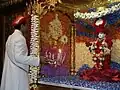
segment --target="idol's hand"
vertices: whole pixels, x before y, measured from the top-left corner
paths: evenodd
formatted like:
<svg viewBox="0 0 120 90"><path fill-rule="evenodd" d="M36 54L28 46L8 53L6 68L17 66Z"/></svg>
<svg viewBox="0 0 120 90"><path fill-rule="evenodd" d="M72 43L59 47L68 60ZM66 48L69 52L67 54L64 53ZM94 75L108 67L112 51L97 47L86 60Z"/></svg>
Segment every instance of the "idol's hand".
<svg viewBox="0 0 120 90"><path fill-rule="evenodd" d="M104 48L104 55L106 55L110 54L111 50L107 48Z"/></svg>

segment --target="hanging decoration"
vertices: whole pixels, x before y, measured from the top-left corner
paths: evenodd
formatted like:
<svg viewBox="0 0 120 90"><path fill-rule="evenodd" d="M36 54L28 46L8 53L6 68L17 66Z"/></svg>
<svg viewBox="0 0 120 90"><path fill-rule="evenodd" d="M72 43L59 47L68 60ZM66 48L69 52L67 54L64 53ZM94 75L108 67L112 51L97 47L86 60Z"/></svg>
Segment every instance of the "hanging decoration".
<svg viewBox="0 0 120 90"><path fill-rule="evenodd" d="M80 18L85 19L90 19L102 17L108 14L114 13L114 12L119 10L120 8L120 3L117 4L112 6L108 8L102 7L97 8L97 11L96 12L92 12L86 13L88 12L82 13L81 14L78 10L75 14L74 12L74 17L78 19Z"/></svg>
<svg viewBox="0 0 120 90"><path fill-rule="evenodd" d="M31 34L30 47L30 52L31 50L30 54L33 55L39 56L39 17L40 16L33 14L31 16ZM31 66L30 67L30 84L34 84L30 86L35 88L38 86L35 85L33 85L37 83L37 79L38 75L37 76L39 69L39 67Z"/></svg>
<svg viewBox="0 0 120 90"><path fill-rule="evenodd" d="M28 7L28 14L31 15L31 31L30 46L30 55L40 56L38 55L40 55L39 50L39 42L40 44L39 39L40 35L39 34L40 24L39 20L40 16L36 13L37 7L36 7L38 3L34 3L33 6L31 3ZM33 89L37 88L37 84L38 82L37 81L39 69L39 67L32 66L31 65L29 69L30 83L29 81L30 85L30 88L34 88ZM43 8L42 9L43 11Z"/></svg>
<svg viewBox="0 0 120 90"><path fill-rule="evenodd" d="M39 39L40 41L40 18L43 18L41 17L47 13L47 11L48 11L52 8L50 8L51 6L55 7L55 4L59 3L57 2L61 3L61 1L59 0L51 0L43 2L39 2L39 0L37 1L35 1L34 4L31 4L31 2L28 6L28 14L31 15L31 33L30 48L30 54L33 55L39 56L40 55L39 51L40 49L39 45L40 45ZM35 88L33 89L37 88L37 83L38 83L37 81L40 68L41 67L30 66L30 70L29 74L30 78L30 85L31 87L29 88ZM47 9L45 8L48 7Z"/></svg>

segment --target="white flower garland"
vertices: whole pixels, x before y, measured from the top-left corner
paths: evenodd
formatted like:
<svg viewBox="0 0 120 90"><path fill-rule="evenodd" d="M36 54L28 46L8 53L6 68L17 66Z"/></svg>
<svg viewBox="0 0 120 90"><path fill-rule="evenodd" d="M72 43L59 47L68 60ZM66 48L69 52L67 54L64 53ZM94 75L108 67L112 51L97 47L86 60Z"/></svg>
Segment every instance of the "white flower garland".
<svg viewBox="0 0 120 90"><path fill-rule="evenodd" d="M77 11L78 12L74 13L74 17L77 18L87 19L98 18L106 15L114 12L119 10L120 8L120 3L118 3L118 4L113 6L109 8L105 8L102 10L95 12L86 13L85 11L85 13L81 13ZM100 6L99 8L101 8Z"/></svg>
<svg viewBox="0 0 120 90"><path fill-rule="evenodd" d="M33 15L32 13L31 18L31 34L30 47L30 54L33 55L38 56L39 52L39 16L37 15ZM37 74L38 76L39 67L31 66L30 67L30 74L29 72L30 78L30 84L33 84L31 87L37 87L37 85L34 85L34 83L37 83L37 76L38 78Z"/></svg>
<svg viewBox="0 0 120 90"><path fill-rule="evenodd" d="M106 60L105 59L104 55L110 54L110 51L112 50L108 49L108 46L104 38L103 42L102 40L102 45L99 47L97 47L96 43L97 44L98 43L98 39L90 44L92 44L93 45L89 46L89 51L90 49L91 54L93 54L93 60L95 63L98 58L100 61L100 65L102 65L102 61ZM100 52L96 54L95 49L98 48L102 51L100 51Z"/></svg>

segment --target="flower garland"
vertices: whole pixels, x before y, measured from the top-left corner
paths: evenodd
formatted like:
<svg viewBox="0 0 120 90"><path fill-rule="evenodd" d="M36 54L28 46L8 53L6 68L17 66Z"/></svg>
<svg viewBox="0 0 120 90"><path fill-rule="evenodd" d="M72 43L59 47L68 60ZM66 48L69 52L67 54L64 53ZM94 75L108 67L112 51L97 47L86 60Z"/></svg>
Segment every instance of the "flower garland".
<svg viewBox="0 0 120 90"><path fill-rule="evenodd" d="M100 61L100 65L102 66L102 63L105 59L105 55L110 54L110 49L108 49L108 46L106 41L105 40L105 39L102 41L100 46L98 48L97 44L99 43L99 40L98 39L90 44L93 44L89 46L89 51L90 49L91 54L93 54L93 60L95 63L97 59L98 60ZM96 54L96 50L97 48L97 52ZM99 53L98 51L99 49Z"/></svg>
<svg viewBox="0 0 120 90"><path fill-rule="evenodd" d="M39 21L39 16L37 15L32 14L31 17L31 34L30 47L30 52L31 50L30 54L33 55L34 55L38 56L39 54L39 24L40 26ZM36 85L35 84L36 82L37 84L37 80L39 68L40 67L30 66L30 74L29 72L30 78L30 84L33 84L33 85L30 86L35 88L38 86Z"/></svg>
<svg viewBox="0 0 120 90"><path fill-rule="evenodd" d="M120 8L120 3L117 3L119 4L109 7L110 8L99 7L97 12L92 12L88 13L84 12L86 13L81 13L77 11L78 12L74 13L74 17L76 18L89 19L98 18L104 16L108 14L110 14L114 12L119 10Z"/></svg>

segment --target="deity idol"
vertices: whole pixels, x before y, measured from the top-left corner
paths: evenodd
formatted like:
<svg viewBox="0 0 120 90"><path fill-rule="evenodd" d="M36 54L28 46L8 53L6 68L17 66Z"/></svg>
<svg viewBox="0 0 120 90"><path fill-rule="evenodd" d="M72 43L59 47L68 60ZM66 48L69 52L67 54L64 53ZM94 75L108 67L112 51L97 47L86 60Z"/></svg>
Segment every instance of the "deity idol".
<svg viewBox="0 0 120 90"><path fill-rule="evenodd" d="M96 30L95 34L97 34L97 39L95 41L87 43L86 44L89 48L90 52L93 56L93 60L95 63L94 67L97 69L109 69L110 67L111 52L111 48L113 43L112 44L112 39L111 38L107 36L108 32L108 30L104 28L105 22L104 20L100 19L96 20L95 23Z"/></svg>
<svg viewBox="0 0 120 90"><path fill-rule="evenodd" d="M82 78L86 80L97 81L120 81L120 72L117 70L115 70L111 69L110 65L111 61L111 50L112 46L113 42L112 44L112 39L108 36L108 32L109 33L107 29L105 29L105 27L106 21L101 18L100 18L96 20L95 19L95 23L94 25L96 29L95 34L97 35L97 39L95 41L91 42L87 42L86 45L88 48L89 46L89 50L92 55L93 55L92 59L94 63L94 67L91 69L90 69L83 71L84 72L80 74L80 78Z"/></svg>

